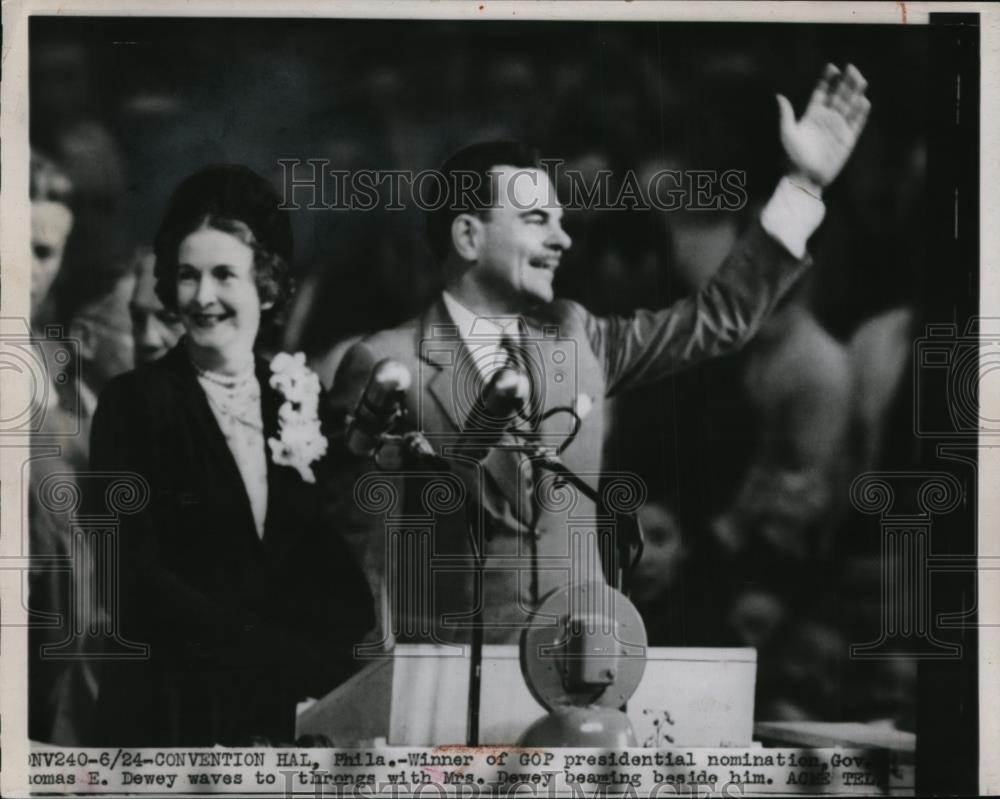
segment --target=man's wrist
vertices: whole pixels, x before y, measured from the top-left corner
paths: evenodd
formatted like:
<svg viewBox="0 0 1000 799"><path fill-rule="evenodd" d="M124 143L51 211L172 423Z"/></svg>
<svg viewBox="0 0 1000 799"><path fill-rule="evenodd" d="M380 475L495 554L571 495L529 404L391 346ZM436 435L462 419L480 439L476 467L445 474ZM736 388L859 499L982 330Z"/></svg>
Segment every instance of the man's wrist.
<svg viewBox="0 0 1000 799"><path fill-rule="evenodd" d="M762 211L760 221L765 231L784 246L795 258L802 258L805 254L807 240L821 223L825 213L825 205L813 189L795 183L790 176L785 176L779 183L770 199Z"/></svg>
<svg viewBox="0 0 1000 799"><path fill-rule="evenodd" d="M795 187L803 191L818 200L822 200L823 185L813 178L804 172L797 170L790 170L786 176L787 180Z"/></svg>

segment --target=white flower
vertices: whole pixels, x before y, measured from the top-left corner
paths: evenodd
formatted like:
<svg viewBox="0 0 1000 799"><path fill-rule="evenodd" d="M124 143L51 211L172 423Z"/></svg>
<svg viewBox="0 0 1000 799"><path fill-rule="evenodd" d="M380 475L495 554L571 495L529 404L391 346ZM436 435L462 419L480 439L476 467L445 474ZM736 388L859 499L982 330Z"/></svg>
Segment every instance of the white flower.
<svg viewBox="0 0 1000 799"><path fill-rule="evenodd" d="M309 371L306 365L304 353L288 354L290 353L280 352L271 360L270 367L274 375L293 375L298 372Z"/></svg>
<svg viewBox="0 0 1000 799"><path fill-rule="evenodd" d="M592 409L593 401L589 395L580 392L576 398L574 410L581 421L587 417Z"/></svg>
<svg viewBox="0 0 1000 799"><path fill-rule="evenodd" d="M278 353L270 363L272 374L269 381L270 386L282 394L284 401L278 410L279 428L279 437L268 440L274 462L278 465L289 466L297 470L304 481L314 483L316 478L310 466L327 452L328 440L323 436L318 416L320 386L319 377L306 366L304 353L299 352L294 354Z"/></svg>

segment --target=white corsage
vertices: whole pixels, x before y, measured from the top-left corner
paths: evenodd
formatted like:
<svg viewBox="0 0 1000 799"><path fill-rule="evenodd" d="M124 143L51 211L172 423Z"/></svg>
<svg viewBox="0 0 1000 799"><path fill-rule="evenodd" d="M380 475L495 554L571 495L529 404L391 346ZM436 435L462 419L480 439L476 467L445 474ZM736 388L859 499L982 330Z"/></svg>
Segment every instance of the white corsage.
<svg viewBox="0 0 1000 799"><path fill-rule="evenodd" d="M279 409L279 436L268 440L273 460L278 465L295 468L305 482L313 483L317 480L310 466L327 452L328 441L322 433L318 414L320 383L318 375L306 366L305 355L300 352L295 354L279 353L270 362L271 376L269 382L270 386L280 392L285 400Z"/></svg>

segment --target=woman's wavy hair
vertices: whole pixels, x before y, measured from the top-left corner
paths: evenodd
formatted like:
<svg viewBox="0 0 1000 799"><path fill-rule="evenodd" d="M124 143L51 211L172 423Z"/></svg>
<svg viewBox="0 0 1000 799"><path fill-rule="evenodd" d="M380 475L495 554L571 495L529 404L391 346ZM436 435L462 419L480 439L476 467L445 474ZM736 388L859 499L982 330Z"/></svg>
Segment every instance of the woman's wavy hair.
<svg viewBox="0 0 1000 799"><path fill-rule="evenodd" d="M254 257L253 272L261 304L273 303L270 308L262 312L262 325L282 324L285 309L293 293L293 285L290 270L293 249L290 219L279 195L267 181L246 166L225 164L205 167L184 180L172 195L167 211L154 239L156 293L166 308L177 311L177 256L181 242L194 231L209 227L231 234L252 249Z"/></svg>

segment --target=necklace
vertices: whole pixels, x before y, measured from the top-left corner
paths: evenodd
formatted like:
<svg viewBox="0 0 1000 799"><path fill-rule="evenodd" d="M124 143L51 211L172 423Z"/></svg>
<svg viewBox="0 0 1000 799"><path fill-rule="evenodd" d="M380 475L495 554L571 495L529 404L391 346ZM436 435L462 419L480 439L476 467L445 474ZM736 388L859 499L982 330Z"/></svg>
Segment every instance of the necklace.
<svg viewBox="0 0 1000 799"><path fill-rule="evenodd" d="M236 390L255 376L252 363L242 372L235 375L229 375L205 369L192 361L195 370L199 377L203 378L209 382L229 390Z"/></svg>
<svg viewBox="0 0 1000 799"><path fill-rule="evenodd" d="M240 424L256 431L263 431L260 403L260 389L251 364L250 368L241 374L232 376L206 370L194 364L199 383L212 407L228 421Z"/></svg>

